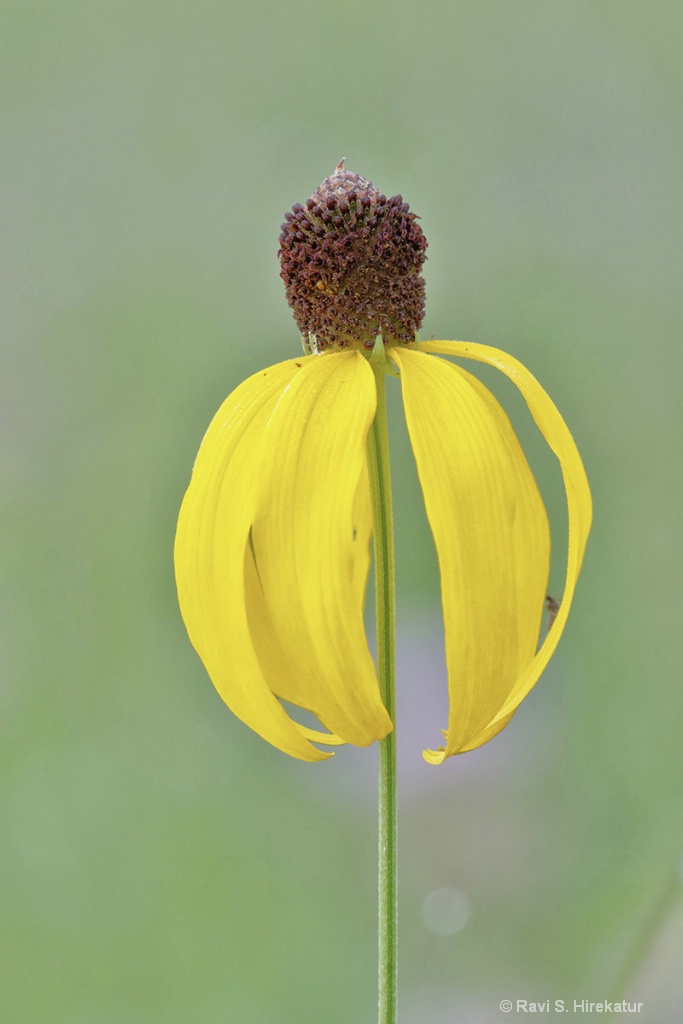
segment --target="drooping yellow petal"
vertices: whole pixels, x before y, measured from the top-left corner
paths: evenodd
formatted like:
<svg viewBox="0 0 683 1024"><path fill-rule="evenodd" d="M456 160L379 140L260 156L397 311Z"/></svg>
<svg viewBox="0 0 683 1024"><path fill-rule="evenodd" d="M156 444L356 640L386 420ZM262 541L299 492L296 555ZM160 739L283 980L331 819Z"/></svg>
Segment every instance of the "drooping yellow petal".
<svg viewBox="0 0 683 1024"><path fill-rule="evenodd" d="M270 689L281 697L291 696L292 681L300 682L300 661L293 661L289 658L280 641L268 609L254 558L252 534L245 556L245 599L249 629L262 673ZM300 725L302 734L314 742L330 745L339 745L345 743L340 737ZM310 704L302 704L307 710L311 710Z"/></svg>
<svg viewBox="0 0 683 1024"><path fill-rule="evenodd" d="M423 754L433 764L452 754L476 746L495 735L505 723L496 718L524 667L532 659L537 645L549 568L549 531L544 507L531 473L506 414L482 384L454 364L415 351L394 349L391 353L401 371L402 390L408 428L439 560L446 643L450 706L445 748Z"/></svg>
<svg viewBox="0 0 683 1024"><path fill-rule="evenodd" d="M559 461L565 486L568 510L568 546L565 585L559 610L545 640L536 654L520 672L515 684L490 724L490 728L501 727L536 683L556 648L566 623L583 557L592 519L592 504L590 490L582 461L570 432L555 405L531 373L517 360L498 349L469 342L432 341L419 343L420 351L471 359L488 364L502 371L519 389L540 431Z"/></svg>
<svg viewBox="0 0 683 1024"><path fill-rule="evenodd" d="M264 676L249 626L247 604L247 567L250 554L250 531L255 513L262 452L262 438L269 419L281 395L307 362L316 357L285 362L258 373L240 385L221 406L204 437L179 515L174 554L179 603L188 634L218 692L231 710L257 733L284 752L304 760L317 761L329 756L315 748L307 737L310 732L289 718Z"/></svg>
<svg viewBox="0 0 683 1024"><path fill-rule="evenodd" d="M264 431L259 493L251 540L262 599L251 601L251 630L258 648L268 652L270 685L280 697L311 710L335 737L364 746L388 733L393 726L383 706L364 630L363 607L368 568L371 528L365 440L377 406L373 370L358 351L313 356L284 392ZM277 637L277 648L267 648L262 641L268 635ZM279 660L291 668L282 675L274 676Z"/></svg>

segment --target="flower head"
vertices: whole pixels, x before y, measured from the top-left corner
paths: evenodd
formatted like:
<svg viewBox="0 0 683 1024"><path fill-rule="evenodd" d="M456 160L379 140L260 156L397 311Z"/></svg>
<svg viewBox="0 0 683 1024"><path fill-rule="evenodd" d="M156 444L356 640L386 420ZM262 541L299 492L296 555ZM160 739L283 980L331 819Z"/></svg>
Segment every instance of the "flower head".
<svg viewBox="0 0 683 1024"><path fill-rule="evenodd" d="M288 299L307 351L322 352L329 349L362 348L371 350L379 336L385 345L413 343L424 316L425 286L420 273L428 244L415 215L400 195L387 199L372 183L345 169L343 159L329 178L325 179L304 206L296 203L282 225L279 256Z"/></svg>
<svg viewBox="0 0 683 1024"><path fill-rule="evenodd" d="M330 756L315 745L368 744L387 735L393 725L383 704L364 629L363 613L372 527L366 443L377 405L376 373L386 371L400 377L406 420L439 562L451 709L442 746L423 754L431 764L485 743L504 727L547 665L566 623L590 527L591 499L584 469L569 430L547 394L521 363L497 349L469 342L416 341L424 306L423 265L427 240L401 196L386 200L368 181L344 170L343 161L304 206L296 204L283 225L279 253L287 293L308 354L257 372L223 402L202 443L179 517L174 557L180 605L190 637L220 695L237 716L268 741L288 754L313 762ZM519 388L538 427L560 462L567 494L569 529L565 591L551 629L538 647L549 569L550 533L544 505L520 444L502 407L478 379L442 355L496 366ZM309 710L321 721L321 731L303 726L287 714L282 700Z"/></svg>

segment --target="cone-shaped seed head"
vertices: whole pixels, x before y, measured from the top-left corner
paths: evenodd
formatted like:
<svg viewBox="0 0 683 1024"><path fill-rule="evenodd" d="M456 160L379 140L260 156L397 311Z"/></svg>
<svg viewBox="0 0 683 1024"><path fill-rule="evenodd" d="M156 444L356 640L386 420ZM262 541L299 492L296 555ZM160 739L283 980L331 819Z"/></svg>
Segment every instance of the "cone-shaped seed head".
<svg viewBox="0 0 683 1024"><path fill-rule="evenodd" d="M415 216L400 195L387 199L367 180L344 169L343 159L331 176L324 180L305 205L295 204L281 227L279 258L288 301L307 348L317 351L350 347L371 349L379 335L386 345L413 343L424 316L425 287L421 274L427 242Z"/></svg>

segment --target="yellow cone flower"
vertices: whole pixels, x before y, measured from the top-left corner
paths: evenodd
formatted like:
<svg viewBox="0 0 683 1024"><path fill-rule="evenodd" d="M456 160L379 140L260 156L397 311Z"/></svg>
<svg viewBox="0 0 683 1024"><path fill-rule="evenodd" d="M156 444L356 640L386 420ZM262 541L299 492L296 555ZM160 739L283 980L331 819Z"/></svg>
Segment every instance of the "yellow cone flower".
<svg viewBox="0 0 683 1024"><path fill-rule="evenodd" d="M408 429L439 561L446 644L450 707L444 746L423 753L431 764L485 743L505 726L546 666L564 630L590 527L591 499L583 465L568 428L546 392L517 360L494 348L471 343L414 340L422 318L424 287L420 273L426 241L402 197L385 200L370 183L340 167L303 207L297 204L283 227L280 252L287 293L310 354L269 367L244 381L223 403L203 439L179 516L174 557L179 599L188 634L222 699L241 720L281 751L310 762L329 757L316 744L370 744L393 729L380 694L362 617L373 533L366 443L377 405L375 371L367 356L381 337L387 364L399 376ZM453 356L497 367L519 388L541 433L560 462L567 496L569 527L565 588L557 615L543 643L538 647L549 569L550 535L544 504L509 419L493 395L473 375L441 356ZM308 729L287 715L283 700L313 712L324 729Z"/></svg>

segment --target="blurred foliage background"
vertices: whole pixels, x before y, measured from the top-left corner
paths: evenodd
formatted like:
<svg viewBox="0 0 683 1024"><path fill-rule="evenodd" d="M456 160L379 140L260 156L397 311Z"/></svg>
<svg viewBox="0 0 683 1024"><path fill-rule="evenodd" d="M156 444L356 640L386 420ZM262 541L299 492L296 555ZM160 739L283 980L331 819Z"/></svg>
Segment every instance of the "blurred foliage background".
<svg viewBox="0 0 683 1024"><path fill-rule="evenodd" d="M420 758L445 722L445 684L436 564L397 402L392 426L398 531L401 955L401 1024L487 1024L499 1020L498 1000L639 998L647 1024L679 1021L683 943L681 758L681 326L683 19L679 3L588 0L569 2L305 2L4 0L0 9L2 207L2 670L0 871L2 1018L16 1024L371 1024L375 1015L375 750L345 750L318 767L292 762L253 735L224 709L188 642L176 607L171 554L176 514L202 433L223 398L248 373L300 351L274 257L283 212L312 191L341 158L388 194L403 193L430 240L424 337L466 338L503 347L524 361L547 387L571 425L592 482L597 516L569 628L545 677L501 736L479 751L430 769ZM488 375L519 426L558 530L551 591L561 593L564 515L559 473L514 394Z"/></svg>

